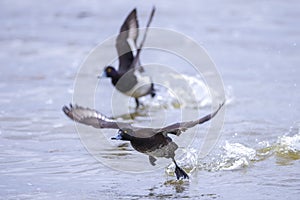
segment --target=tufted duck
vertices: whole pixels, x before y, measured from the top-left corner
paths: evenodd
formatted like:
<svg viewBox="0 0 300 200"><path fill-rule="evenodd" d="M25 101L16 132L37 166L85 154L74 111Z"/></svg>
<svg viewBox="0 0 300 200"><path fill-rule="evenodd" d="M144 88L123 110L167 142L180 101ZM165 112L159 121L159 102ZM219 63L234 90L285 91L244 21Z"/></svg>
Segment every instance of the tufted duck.
<svg viewBox="0 0 300 200"><path fill-rule="evenodd" d="M168 134L173 134L178 136L187 129L203 123L213 118L223 106L225 102L223 102L216 111L201 118L196 120L186 122L176 123L170 125L162 128L145 128L133 126L131 124L123 122L118 122L114 120L110 119L99 112L92 109L70 104L70 107L64 106L63 111L67 116L73 120L83 124L92 126L96 128L102 128L119 129L117 136L110 139L116 140L120 140L129 141L134 149L149 156L149 160L151 165L155 165L156 157L160 157L171 158L175 165L175 172L177 179L185 179L189 178L186 172L181 168L177 164L174 158L175 156L175 152L178 147L176 143L172 141Z"/></svg>
<svg viewBox="0 0 300 200"><path fill-rule="evenodd" d="M150 17L145 30L144 36L138 48L137 47L136 41L139 34L139 26L137 18L137 12L134 8L130 14L129 14L121 27L120 32L116 40L116 48L118 53L119 59L119 66L118 70L111 66L105 67L104 71L101 77L107 77L111 78L112 83L119 91L128 96L135 97L136 107L137 109L140 106L139 97L145 96L149 94L153 97L155 96L155 92L154 85L150 77L141 75L144 70L140 64L139 57L141 50L145 41L147 32L155 12L155 8L153 7ZM136 51L136 55L132 54Z"/></svg>

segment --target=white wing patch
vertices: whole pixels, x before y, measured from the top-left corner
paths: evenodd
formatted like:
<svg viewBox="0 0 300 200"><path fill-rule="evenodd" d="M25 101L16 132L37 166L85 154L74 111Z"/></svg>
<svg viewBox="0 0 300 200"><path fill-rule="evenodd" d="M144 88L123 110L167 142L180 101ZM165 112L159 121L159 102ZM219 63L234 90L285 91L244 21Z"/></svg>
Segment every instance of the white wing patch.
<svg viewBox="0 0 300 200"><path fill-rule="evenodd" d="M152 81L150 77L148 76L142 76L138 70L135 70L134 75L136 76L137 80L137 84L131 89L125 93L126 95L137 98L147 95L151 89L152 85Z"/></svg>

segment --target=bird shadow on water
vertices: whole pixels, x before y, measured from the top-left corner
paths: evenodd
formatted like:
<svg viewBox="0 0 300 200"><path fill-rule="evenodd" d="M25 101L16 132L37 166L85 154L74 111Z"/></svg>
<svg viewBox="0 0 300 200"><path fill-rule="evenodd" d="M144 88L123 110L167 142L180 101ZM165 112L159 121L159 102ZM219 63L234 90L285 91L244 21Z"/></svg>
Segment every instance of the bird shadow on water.
<svg viewBox="0 0 300 200"><path fill-rule="evenodd" d="M172 199L176 197L185 198L189 199L189 195L184 192L188 189L189 185L189 181L177 180L169 180L164 182L158 186L154 186L149 189L149 192L148 197L155 197L155 199Z"/></svg>
<svg viewBox="0 0 300 200"><path fill-rule="evenodd" d="M136 109L132 111L131 111L128 113L121 114L116 116L110 117L113 119L118 120L116 119L129 120L133 120L138 117L147 117L148 115L148 111L147 113L145 109Z"/></svg>
<svg viewBox="0 0 300 200"><path fill-rule="evenodd" d="M207 199L216 199L220 196L216 194L203 194L199 193L195 194L190 194L189 189L190 191L191 182L188 180L168 180L164 182L159 186L155 186L149 189L149 192L148 197L152 197L151 198L155 197L155 199L178 199L176 198L185 199L193 199L197 198L198 199L202 198Z"/></svg>
<svg viewBox="0 0 300 200"><path fill-rule="evenodd" d="M169 180L165 182L164 183L163 185L167 187L173 188L176 193L183 193L189 186L190 182L185 180Z"/></svg>
<svg viewBox="0 0 300 200"><path fill-rule="evenodd" d="M160 111L163 109L162 106L152 106L151 102L150 104L141 104L143 105L139 108L130 108L128 112L115 115L110 117L112 119L117 120L119 119L127 121L132 121L138 118L141 120L143 119L146 120L153 115L158 114L156 113Z"/></svg>

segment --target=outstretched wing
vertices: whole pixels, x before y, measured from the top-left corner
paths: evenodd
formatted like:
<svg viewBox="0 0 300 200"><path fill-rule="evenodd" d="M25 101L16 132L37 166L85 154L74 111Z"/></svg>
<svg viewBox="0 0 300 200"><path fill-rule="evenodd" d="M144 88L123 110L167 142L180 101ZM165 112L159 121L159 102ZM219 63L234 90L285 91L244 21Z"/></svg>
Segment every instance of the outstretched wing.
<svg viewBox="0 0 300 200"><path fill-rule="evenodd" d="M125 73L129 70L138 66L140 71L143 71L142 65L141 67L140 64L139 58L141 50L145 41L148 30L149 27L155 12L155 7L153 7L148 22L146 26L146 30L143 37L139 47L137 47L136 43L138 35L139 35L139 26L137 18L136 9L135 9L129 14L121 27L120 32L117 38L116 45L117 50L119 58L119 70L121 73ZM133 51L137 51L135 56L133 55Z"/></svg>
<svg viewBox="0 0 300 200"><path fill-rule="evenodd" d="M116 43L116 48L118 53L119 59L119 71L124 73L128 71L130 69L132 62L134 58L132 51L136 49L136 42L138 35L138 29L139 27L137 18L136 9L133 9L129 15L128 15L123 24L121 27L120 32L117 38Z"/></svg>
<svg viewBox="0 0 300 200"><path fill-rule="evenodd" d="M199 124L205 123L206 122L213 118L219 111L223 106L226 103L224 102L223 102L216 111L201 118L196 120L185 122L175 123L160 129L160 132L167 133L175 134L175 135L179 136L180 134L188 129L193 127Z"/></svg>
<svg viewBox="0 0 300 200"><path fill-rule="evenodd" d="M153 17L155 13L155 7L153 7L149 18L147 23L145 32L139 47L138 46L137 52L135 56L133 61L132 62L131 67L136 67L134 66L140 65L139 57L143 46L146 39L146 38L150 24L151 24ZM140 68L142 72L143 70L142 66L141 65Z"/></svg>
<svg viewBox="0 0 300 200"><path fill-rule="evenodd" d="M120 122L110 119L104 115L97 111L89 108L85 108L77 105L73 105L71 103L69 107L65 106L62 109L65 114L71 119L75 121L83 124L92 126L96 128L103 128L118 129L126 127L127 128L131 128L131 125L127 123Z"/></svg>

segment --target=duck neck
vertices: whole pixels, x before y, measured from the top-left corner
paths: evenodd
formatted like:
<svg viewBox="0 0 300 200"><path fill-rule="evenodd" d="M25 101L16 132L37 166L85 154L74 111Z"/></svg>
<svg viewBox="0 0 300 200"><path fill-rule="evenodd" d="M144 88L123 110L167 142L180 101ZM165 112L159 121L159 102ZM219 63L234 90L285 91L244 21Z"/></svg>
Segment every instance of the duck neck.
<svg viewBox="0 0 300 200"><path fill-rule="evenodd" d="M114 73L116 74L111 75L111 81L114 86L117 84L120 78L120 75L118 73Z"/></svg>

